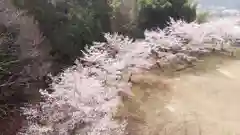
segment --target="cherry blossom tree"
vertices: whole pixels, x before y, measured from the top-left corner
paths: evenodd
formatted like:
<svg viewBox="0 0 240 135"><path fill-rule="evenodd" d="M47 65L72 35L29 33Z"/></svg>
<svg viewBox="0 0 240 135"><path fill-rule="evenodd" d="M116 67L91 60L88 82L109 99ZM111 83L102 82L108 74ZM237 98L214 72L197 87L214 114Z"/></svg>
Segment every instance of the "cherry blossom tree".
<svg viewBox="0 0 240 135"><path fill-rule="evenodd" d="M141 71L148 70L156 64L160 67L171 64L190 65L192 62L197 60L198 56L218 50L220 52L226 50L231 52L236 40L240 37L240 33L239 20L235 18L228 18L201 24L191 23L186 23L182 21L171 21L170 26L162 30L150 31L145 31L145 40L139 40L133 41L129 38L116 34L104 34L107 42L101 43L96 43L92 46L85 48L84 56L76 61L76 65L67 69L59 75L54 77L51 87L54 91L50 93L45 90L41 90L43 101L36 105L28 105L23 108L23 114L27 116L28 124L18 133L21 135L76 135L80 134L95 135L122 135L125 131L126 121L119 121L113 120L113 116L117 110L117 108L122 102L118 92L122 92L131 97L131 80L130 78L132 73L140 73ZM125 75L129 75L128 79L124 78Z"/></svg>

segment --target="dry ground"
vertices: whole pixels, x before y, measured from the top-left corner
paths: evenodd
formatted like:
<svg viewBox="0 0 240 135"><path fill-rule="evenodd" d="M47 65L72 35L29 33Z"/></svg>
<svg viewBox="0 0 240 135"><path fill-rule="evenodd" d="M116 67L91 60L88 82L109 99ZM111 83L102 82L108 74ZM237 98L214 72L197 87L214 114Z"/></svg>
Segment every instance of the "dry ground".
<svg viewBox="0 0 240 135"><path fill-rule="evenodd" d="M135 82L132 89L134 96L124 102L124 106L121 110L121 114L124 118L128 118L127 134L132 135L236 135L240 134L240 62L239 60L221 56L210 56L212 57L203 58L204 61L197 63L197 67L179 72L168 74L170 73L164 73L157 71L153 71L139 75L133 76L133 81Z"/></svg>

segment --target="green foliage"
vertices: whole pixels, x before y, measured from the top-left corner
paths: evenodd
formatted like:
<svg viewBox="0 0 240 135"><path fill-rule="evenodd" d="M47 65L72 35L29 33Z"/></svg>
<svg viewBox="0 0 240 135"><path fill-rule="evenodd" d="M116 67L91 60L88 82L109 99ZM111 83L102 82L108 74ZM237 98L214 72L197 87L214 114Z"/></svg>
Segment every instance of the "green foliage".
<svg viewBox="0 0 240 135"><path fill-rule="evenodd" d="M139 0L139 10L138 23L140 28L145 29L149 29L157 27L164 28L167 24L167 23L170 19L170 17L176 20L182 19L188 22L195 20L196 16L196 5L191 3L187 0Z"/></svg>
<svg viewBox="0 0 240 135"><path fill-rule="evenodd" d="M200 24L203 23L207 22L209 16L209 12L203 11L198 13L197 12L196 22Z"/></svg>
<svg viewBox="0 0 240 135"><path fill-rule="evenodd" d="M112 9L113 12L117 12L117 11L121 4L121 1L119 0L111 0L109 4Z"/></svg>
<svg viewBox="0 0 240 135"><path fill-rule="evenodd" d="M111 9L106 2L106 0L78 0L74 1L72 0L68 1L58 2L54 5L54 4L48 2L48 0L21 0L21 3L17 0L13 0L13 3L18 7L22 9L26 9L30 15L33 15L36 21L38 21L40 29L49 40L50 40L53 47L53 54L59 54L65 59L70 59L74 60L79 54L86 44L90 44L94 41L103 41L103 32L110 32L110 26L109 13Z"/></svg>
<svg viewBox="0 0 240 135"><path fill-rule="evenodd" d="M134 19L124 14L122 14L120 10L124 10L124 8L120 8L123 1L119 0L65 0L57 1L53 4L48 2L50 0L12 0L17 7L27 10L29 15L32 15L39 24L40 29L43 33L50 41L53 49L52 54L58 54L58 55L62 61L76 60L74 59L81 54L81 50L85 47L86 44L90 44L94 41L104 41L103 33L112 31L117 32L135 37L143 37L143 30L158 27L162 28L166 26L171 17L174 19L182 19L188 22L195 20L196 14L196 7L187 0L131 0L136 4L131 8L136 12Z"/></svg>

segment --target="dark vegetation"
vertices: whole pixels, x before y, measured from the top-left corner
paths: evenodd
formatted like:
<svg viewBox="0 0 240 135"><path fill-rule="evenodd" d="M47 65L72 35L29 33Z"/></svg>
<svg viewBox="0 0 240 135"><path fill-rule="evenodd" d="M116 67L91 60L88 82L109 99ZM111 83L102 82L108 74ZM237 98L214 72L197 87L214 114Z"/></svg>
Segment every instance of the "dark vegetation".
<svg viewBox="0 0 240 135"><path fill-rule="evenodd" d="M110 32L110 17L109 19L110 8L106 2L106 0L90 0L68 1L60 2L54 5L46 0L14 0L15 5L21 9L25 9L29 15L35 16L33 17L39 24L40 29L43 33L50 41L53 49L51 53L54 55L59 55L62 62L66 62L70 60L75 60L80 54L86 44L91 44L94 40L100 41L104 40L103 35L104 32Z"/></svg>
<svg viewBox="0 0 240 135"><path fill-rule="evenodd" d="M170 21L170 17L171 17L176 20L180 20L179 19L187 21L185 22L190 22L195 20L196 16L196 4L194 4L187 1L189 0L141 0L139 1L140 9L138 19L139 26L142 30L154 28L159 28L157 27L163 28L167 26L167 22Z"/></svg>
<svg viewBox="0 0 240 135"><path fill-rule="evenodd" d="M5 103L13 104L12 98L9 97L15 96L13 95L18 93L11 93L14 91L10 91L8 90L12 88L9 86L13 86L15 82L16 74L14 74L14 70L16 73L18 69L15 66L16 63L19 63L18 57L17 57L18 47L19 46L15 45L15 42L19 32L17 29L18 28L8 27L4 26L6 25L1 24L0 27L0 45L0 70L0 91L1 89L0 102L2 104L7 104ZM0 116L4 114L7 111L3 110L0 110ZM16 96L16 98L18 97L22 97L20 96ZM22 92L18 91L21 92L17 94L19 94Z"/></svg>
<svg viewBox="0 0 240 135"><path fill-rule="evenodd" d="M132 0L133 4L131 8L133 12L131 17L123 13L124 5L120 3L120 0L54 0L57 2L49 2L49 0L12 0L12 4L17 8L23 11L27 11L25 15L34 17L35 22L45 37L51 47L51 49L46 57L53 57L52 63L62 63L56 65L71 65L77 57L81 56L81 52L87 44L90 45L94 41L104 41L104 33L109 32L111 33L116 32L135 38L143 37L144 29L164 28L171 17L174 19L182 19L188 22L195 20L196 16L196 6L186 0ZM7 117L9 113L16 109L23 103L28 102L35 98L38 89L47 87L46 77L45 74L39 75L35 77L28 77L32 74L31 72L26 73L25 65L33 65L39 61L38 58L20 59L19 57L20 49L24 44L17 44L16 42L20 33L20 25L6 25L2 23L0 18L0 117L2 118ZM48 72L53 72L49 70Z"/></svg>
<svg viewBox="0 0 240 135"><path fill-rule="evenodd" d="M121 1L119 0L76 0L60 1L53 4L46 0L13 0L15 5L21 9L27 10L27 14L34 16L35 20L39 23L39 28L50 41L53 48L52 53L53 55L57 54L63 62L76 59L84 48L86 44L90 44L94 41L104 41L103 33L110 32L117 32L135 37L141 37L145 29L150 29L158 27L162 28L166 26L170 18L177 19L182 19L188 22L195 20L196 16L196 6L186 0L131 0L136 5L132 5L134 17L130 18L120 10L124 9L121 4L115 5ZM111 28L112 24L122 28Z"/></svg>
<svg viewBox="0 0 240 135"><path fill-rule="evenodd" d="M21 73L21 69L16 65L20 65L20 60L18 59L19 47L19 46L15 43L19 34L19 27L17 26L10 26L8 27L3 24L0 24L0 120L1 118L0 127L0 131L3 135L4 134L10 135L14 133L9 130L13 131L20 127L18 126L20 118L17 112L21 102L26 102L27 97L28 96L24 94L24 90L20 88L23 87L24 83L19 82L19 77ZM19 118L14 118L17 114ZM13 127L10 129L8 128ZM15 125L13 124L16 123Z"/></svg>

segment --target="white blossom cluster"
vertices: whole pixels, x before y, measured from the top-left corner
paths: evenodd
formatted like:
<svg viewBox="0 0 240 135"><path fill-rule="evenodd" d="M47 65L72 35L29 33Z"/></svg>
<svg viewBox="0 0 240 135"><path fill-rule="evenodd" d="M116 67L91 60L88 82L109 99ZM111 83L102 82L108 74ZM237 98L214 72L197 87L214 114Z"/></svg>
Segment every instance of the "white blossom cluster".
<svg viewBox="0 0 240 135"><path fill-rule="evenodd" d="M58 76L52 78L54 81L51 86L54 92L50 93L40 90L45 100L37 105L34 105L23 108L24 114L27 118L28 122L24 128L18 133L21 135L120 135L124 134L125 127L127 123L123 121L116 121L111 118L117 110L117 106L121 104L118 92L120 91L131 95L131 83L124 79L123 75L148 69L157 63L161 65L172 63L176 63L185 64L197 59L198 55L209 53L213 49L221 51L228 50L237 41L240 36L240 30L238 19L230 18L202 24L190 23L186 23L182 21L171 22L169 27L162 30L154 31L145 31L145 40L137 40L133 42L131 39L117 34L112 35L108 34L104 35L108 42L102 43L94 43L94 45L85 49L83 57L76 61L76 65L66 70Z"/></svg>

